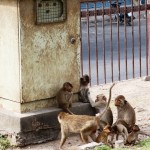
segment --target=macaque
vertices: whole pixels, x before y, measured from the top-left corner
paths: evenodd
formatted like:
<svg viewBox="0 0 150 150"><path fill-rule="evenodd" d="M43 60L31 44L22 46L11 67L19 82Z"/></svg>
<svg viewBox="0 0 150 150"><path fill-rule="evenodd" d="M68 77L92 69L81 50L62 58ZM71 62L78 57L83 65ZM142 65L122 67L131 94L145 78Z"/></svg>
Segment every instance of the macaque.
<svg viewBox="0 0 150 150"><path fill-rule="evenodd" d="M114 124L114 125L119 124L120 124L124 125L127 129L127 130L129 134L132 130L132 126L126 123L127 122L121 119L117 119L117 120Z"/></svg>
<svg viewBox="0 0 150 150"><path fill-rule="evenodd" d="M96 139L96 138L95 134L98 128L99 128L99 124L101 117L107 110L109 106L110 102L111 99L109 99L105 109L101 114L99 113L98 112L97 116L79 115L71 115L67 113L63 112L60 112L58 116L58 120L60 124L61 128L61 137L60 148L62 147L66 140L70 132L73 133L79 133L81 138L84 143L88 143L88 137L92 137L91 138L94 142ZM113 84L110 89L115 85Z"/></svg>
<svg viewBox="0 0 150 150"><path fill-rule="evenodd" d="M104 110L107 105L108 101L107 103L107 99L105 95L104 94L101 94L97 95L95 102L92 106L95 107L97 113L99 113ZM111 126L113 123L113 115L112 111L110 107L109 106L107 110L101 118L101 122L102 121L106 123L105 125L107 125L107 124ZM108 102L111 98L111 94L112 96L111 90L113 86L114 86L114 83L112 87L111 85L111 87L109 91L109 95ZM100 130L102 131L104 127L104 124L100 123Z"/></svg>
<svg viewBox="0 0 150 150"><path fill-rule="evenodd" d="M128 135L126 142L126 144L136 144L134 143L138 140L138 136L140 132L140 129L138 125L134 125L132 128L132 132Z"/></svg>
<svg viewBox="0 0 150 150"><path fill-rule="evenodd" d="M128 125L133 126L135 124L136 120L135 110L134 109L125 98L123 95L120 95L116 97L115 100L115 105L117 108L118 117L116 118L119 119L124 120Z"/></svg>
<svg viewBox="0 0 150 150"><path fill-rule="evenodd" d="M112 125L112 128L111 133L112 137L111 141L113 141L114 137L115 134L116 136L116 140L118 140L119 135L123 135L122 136L124 139L124 143L125 145L128 135L128 131L127 126L126 128L127 125L125 121L121 120L117 122ZM125 125L126 124L126 127Z"/></svg>
<svg viewBox="0 0 150 150"><path fill-rule="evenodd" d="M66 81L63 85L63 86L58 92L56 96L57 101L58 105L58 107L64 109L62 110L71 114L74 114L68 109L72 107L72 102L73 92L72 94L73 85L71 83L67 82Z"/></svg>
<svg viewBox="0 0 150 150"><path fill-rule="evenodd" d="M80 86L88 86L88 85L90 82L90 77L86 74L84 75L82 75L84 76L80 78Z"/></svg>
<svg viewBox="0 0 150 150"><path fill-rule="evenodd" d="M80 90L78 96L79 94L79 101L85 103L90 103L91 100L90 93L88 85L90 82L90 77L89 76L85 74L84 76L80 78Z"/></svg>
<svg viewBox="0 0 150 150"><path fill-rule="evenodd" d="M90 79L88 75L84 75L81 79L80 77L80 86L81 88L79 94L79 101L86 103L90 103L93 108L94 108L96 113L102 113L105 108L107 104L107 99L105 95L103 94L101 94L97 95L97 97L95 101L95 103L92 99L90 95L90 91L89 90L88 85L90 81ZM102 131L104 126L108 124L111 125L112 125L113 121L113 114L110 108L110 106L107 111L101 118L100 127L100 131ZM111 90L110 88L109 95L109 99L111 99Z"/></svg>
<svg viewBox="0 0 150 150"><path fill-rule="evenodd" d="M108 143L108 136L111 132L111 126L110 125L106 125L103 129L103 131L97 136L96 141L98 143L102 142L103 143L106 145L110 146L110 143ZM112 143L111 146L112 148Z"/></svg>
<svg viewBox="0 0 150 150"><path fill-rule="evenodd" d="M104 110L107 104L107 99L105 95L104 94L100 94L98 95L97 96L97 97L95 101L95 104L92 105L95 107L97 113L99 113ZM111 108L109 107L105 114L101 117L101 120L105 122L110 125L112 125L113 121L113 114ZM109 99L111 99L111 91L109 91ZM101 131L103 129L102 127Z"/></svg>
<svg viewBox="0 0 150 150"><path fill-rule="evenodd" d="M98 128L98 120L95 116L81 115L71 115L67 113L63 112L60 112L58 116L58 120L60 124L61 128L61 138L60 147L61 149L66 140L69 135L69 133L79 133L81 138L82 142L86 143L90 142L88 140L89 135L91 137L94 142L96 139L95 133Z"/></svg>

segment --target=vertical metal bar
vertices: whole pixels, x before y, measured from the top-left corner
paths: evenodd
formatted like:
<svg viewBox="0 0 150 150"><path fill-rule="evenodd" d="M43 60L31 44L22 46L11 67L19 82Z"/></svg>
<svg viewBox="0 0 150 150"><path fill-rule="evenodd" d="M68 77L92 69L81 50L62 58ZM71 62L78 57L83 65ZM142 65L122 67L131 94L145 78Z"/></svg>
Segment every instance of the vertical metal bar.
<svg viewBox="0 0 150 150"><path fill-rule="evenodd" d="M95 10L94 14L95 18L95 37L96 43L96 47L95 52L96 50L96 71L97 81L97 85L99 85L99 75L98 62L98 48L97 35L97 16L96 5L96 1L94 4Z"/></svg>
<svg viewBox="0 0 150 150"><path fill-rule="evenodd" d="M114 81L113 72L113 49L112 38L113 40L112 35L112 14L111 9L112 7L111 6L112 0L110 0L110 9L109 13L110 17L110 49L111 57L110 55L111 59L110 57L111 61L111 71L112 79L112 83Z"/></svg>
<svg viewBox="0 0 150 150"><path fill-rule="evenodd" d="M145 12L146 26L146 75L147 77L149 72L148 71L149 66L148 65L148 54L149 56L148 51L148 40L149 42L148 35L148 25L147 12L147 0L145 0Z"/></svg>
<svg viewBox="0 0 150 150"><path fill-rule="evenodd" d="M141 28L140 15L140 0L138 0L138 9L139 7L138 14L139 18L138 19L138 26L139 24L138 29L138 34L139 32L138 36L138 40L139 54L139 65L140 69L139 67L140 71L140 78L141 76Z"/></svg>
<svg viewBox="0 0 150 150"><path fill-rule="evenodd" d="M133 11L133 0L131 0L131 4L132 10L131 12L132 16L131 20L132 24L132 68L133 72L132 77L135 78L135 74L134 61L134 24L133 19L134 21L133 16L134 18Z"/></svg>
<svg viewBox="0 0 150 150"><path fill-rule="evenodd" d="M104 12L105 14L104 9L104 3L102 0L102 21L103 35L103 59L104 63L103 61L104 65L104 80L106 84L106 66L105 53L105 30L104 23L105 19L104 21L105 17L104 19Z"/></svg>
<svg viewBox="0 0 150 150"><path fill-rule="evenodd" d="M127 32L126 34L127 30L126 27L128 19L127 21L126 18L126 12L127 14L126 7L126 0L124 0L124 46L125 60L125 69L126 75L126 79L128 79L128 70L127 57Z"/></svg>
<svg viewBox="0 0 150 150"><path fill-rule="evenodd" d="M83 55L82 42L82 26L81 13L81 7L80 8L80 39L81 45L80 43L81 47L80 46L81 52L80 50L81 54L80 57L81 65L81 76L83 76ZM81 2L80 5L81 6Z"/></svg>
<svg viewBox="0 0 150 150"><path fill-rule="evenodd" d="M118 4L119 1L117 0L117 40L118 44L117 42L118 50L118 79L120 82L120 33L119 26L120 22L119 18L120 10Z"/></svg>
<svg viewBox="0 0 150 150"><path fill-rule="evenodd" d="M89 4L90 3L86 2L87 6L87 29L88 43L88 61L89 65L88 63L89 67L89 77L91 78L91 62L90 58L91 60L90 55L90 37L89 24ZM90 86L91 84L91 80L90 81Z"/></svg>

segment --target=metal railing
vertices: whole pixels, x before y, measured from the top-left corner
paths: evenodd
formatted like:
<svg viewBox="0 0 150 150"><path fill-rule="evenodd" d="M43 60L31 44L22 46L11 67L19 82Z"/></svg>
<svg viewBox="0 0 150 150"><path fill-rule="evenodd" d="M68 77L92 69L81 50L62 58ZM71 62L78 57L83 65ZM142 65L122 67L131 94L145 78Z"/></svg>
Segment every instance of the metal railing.
<svg viewBox="0 0 150 150"><path fill-rule="evenodd" d="M149 74L148 69L148 54L149 56L148 47L148 10L150 10L150 5L145 1L145 5L141 5L139 0L135 5L132 1L128 6L125 0L123 4L117 5L121 2L117 0L116 1L112 0L106 2L110 4L105 6L105 1L93 0L82 0L81 4L85 6L84 10L81 8L80 18L81 30L81 75L88 74L91 78L91 85L97 85L105 83L129 79L139 77L146 76ZM114 8L113 4L117 4Z"/></svg>

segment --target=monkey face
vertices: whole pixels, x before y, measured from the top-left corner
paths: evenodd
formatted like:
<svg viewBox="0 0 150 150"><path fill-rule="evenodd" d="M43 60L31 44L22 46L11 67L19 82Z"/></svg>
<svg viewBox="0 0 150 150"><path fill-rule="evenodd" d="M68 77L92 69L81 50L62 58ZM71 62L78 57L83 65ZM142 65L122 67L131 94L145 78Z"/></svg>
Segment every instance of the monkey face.
<svg viewBox="0 0 150 150"><path fill-rule="evenodd" d="M71 83L67 82L66 81L63 85L63 90L66 91L71 92L73 88L73 85Z"/></svg>
<svg viewBox="0 0 150 150"><path fill-rule="evenodd" d="M116 97L115 100L115 106L119 107L123 106L126 101L124 96L122 95L120 95Z"/></svg>
<svg viewBox="0 0 150 150"><path fill-rule="evenodd" d="M86 73L84 76L80 78L80 84L83 86L87 86L90 82L90 78Z"/></svg>
<svg viewBox="0 0 150 150"><path fill-rule="evenodd" d="M108 125L106 125L103 130L105 133L110 133L111 131L111 127Z"/></svg>
<svg viewBox="0 0 150 150"><path fill-rule="evenodd" d="M104 94L101 94L97 95L95 102L97 102L106 103L107 99L105 95Z"/></svg>
<svg viewBox="0 0 150 150"><path fill-rule="evenodd" d="M140 131L140 129L138 125L134 125L132 128L132 130L136 132Z"/></svg>
<svg viewBox="0 0 150 150"><path fill-rule="evenodd" d="M73 88L69 86L67 89L68 92L72 92L72 90Z"/></svg>

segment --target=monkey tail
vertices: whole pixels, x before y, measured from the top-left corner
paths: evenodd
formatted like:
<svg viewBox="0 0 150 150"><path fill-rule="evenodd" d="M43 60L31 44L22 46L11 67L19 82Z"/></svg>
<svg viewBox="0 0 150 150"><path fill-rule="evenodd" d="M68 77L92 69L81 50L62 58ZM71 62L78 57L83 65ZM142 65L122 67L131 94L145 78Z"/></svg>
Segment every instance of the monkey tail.
<svg viewBox="0 0 150 150"><path fill-rule="evenodd" d="M113 83L110 88L109 91L109 98L106 106L104 110L100 115L100 113L96 114L97 117L101 117L105 114L109 107L111 99L112 91L113 86L114 88L115 83Z"/></svg>

